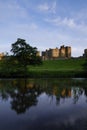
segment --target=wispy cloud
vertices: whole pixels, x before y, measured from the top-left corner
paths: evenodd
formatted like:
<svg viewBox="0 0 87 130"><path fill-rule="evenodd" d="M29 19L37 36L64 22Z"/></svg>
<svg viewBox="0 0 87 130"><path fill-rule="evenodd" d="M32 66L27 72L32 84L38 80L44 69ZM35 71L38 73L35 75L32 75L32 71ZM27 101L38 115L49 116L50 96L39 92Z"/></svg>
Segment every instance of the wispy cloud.
<svg viewBox="0 0 87 130"><path fill-rule="evenodd" d="M80 0L73 0L72 3L72 7L70 2L63 0L62 2L55 0L23 0L25 1L19 0L0 0L0 38L1 36L0 43L0 52L10 50L11 43L15 42L17 38L23 38L29 43L33 46L36 46L39 50L43 50L49 48L49 47L53 48L58 47L63 44L68 45L72 47L72 55L75 56L81 55L86 47L87 47L87 16L85 12L87 11L87 8L82 9L82 4L81 4L78 9L78 1Z"/></svg>
<svg viewBox="0 0 87 130"><path fill-rule="evenodd" d="M56 6L57 6L56 2L57 1L53 2L50 8L50 12L55 13L56 13Z"/></svg>
<svg viewBox="0 0 87 130"><path fill-rule="evenodd" d="M39 5L38 8L40 11L49 11L49 5L46 3L42 4L44 5Z"/></svg>
<svg viewBox="0 0 87 130"><path fill-rule="evenodd" d="M0 30L1 38L0 46L2 49L2 51L9 51L11 48L11 44L16 41L17 38L23 38L29 43L33 46L35 46L41 51L42 51L49 48L49 47L52 48L59 47L63 44L68 45L72 47L72 56L77 56L82 54L84 50L84 46L86 46L87 40L87 39L82 39L82 38L80 39L79 37L73 38L74 37L68 34L70 33L66 33L66 34L63 32L58 31L54 29L49 30L45 28L43 29L39 27L34 23L29 24L31 25L27 24L13 24L15 25L11 27L10 25L3 31L4 30ZM86 44L83 46L82 42Z"/></svg>
<svg viewBox="0 0 87 130"><path fill-rule="evenodd" d="M76 19L70 18L65 17L65 18L58 17L56 18L52 19L54 18L50 19L48 18L44 19L44 21L52 24L55 26L63 27L73 29L76 33L76 31L80 32L79 31L83 33L84 33L84 36L86 32L87 34L87 25L86 24L81 22L80 24L80 22L78 23L79 22L74 20Z"/></svg>
<svg viewBox="0 0 87 130"><path fill-rule="evenodd" d="M63 20L61 17L58 17L54 19L48 19L48 18L44 20L47 22L54 24L56 26L60 26L60 25L64 26L68 26L68 27L72 28L76 26L76 24L74 20L75 19L69 18L69 20L66 16Z"/></svg>
<svg viewBox="0 0 87 130"><path fill-rule="evenodd" d="M38 7L37 7L39 11L52 13L56 13L56 1L52 2L54 3L48 3L50 4L46 3L38 5Z"/></svg>

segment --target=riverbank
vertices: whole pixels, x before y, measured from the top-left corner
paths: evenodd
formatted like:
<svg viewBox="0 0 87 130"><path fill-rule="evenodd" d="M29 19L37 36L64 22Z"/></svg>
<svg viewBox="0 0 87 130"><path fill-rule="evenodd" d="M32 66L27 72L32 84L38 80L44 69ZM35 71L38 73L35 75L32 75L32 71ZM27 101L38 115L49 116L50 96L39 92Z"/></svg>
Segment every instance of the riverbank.
<svg viewBox="0 0 87 130"><path fill-rule="evenodd" d="M84 70L83 65L85 63L85 59L63 59L61 60L51 60L43 61L43 64L39 66L28 66L27 71L25 76L23 72L24 71L16 71L16 67L14 72L13 68L11 71L8 71L7 69L5 70L1 70L0 73L0 78L25 78L23 77L30 78L58 78L73 77L87 77L87 71Z"/></svg>

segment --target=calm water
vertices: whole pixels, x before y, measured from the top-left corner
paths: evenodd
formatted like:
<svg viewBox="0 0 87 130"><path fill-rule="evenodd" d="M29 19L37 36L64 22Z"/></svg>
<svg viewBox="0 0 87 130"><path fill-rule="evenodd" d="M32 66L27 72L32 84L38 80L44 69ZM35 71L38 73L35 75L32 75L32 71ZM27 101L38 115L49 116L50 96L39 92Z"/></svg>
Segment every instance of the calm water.
<svg viewBox="0 0 87 130"><path fill-rule="evenodd" d="M25 80L21 79L20 80L16 79L18 80L0 80L0 130L87 130L87 79L39 79L33 80L35 79L29 79Z"/></svg>

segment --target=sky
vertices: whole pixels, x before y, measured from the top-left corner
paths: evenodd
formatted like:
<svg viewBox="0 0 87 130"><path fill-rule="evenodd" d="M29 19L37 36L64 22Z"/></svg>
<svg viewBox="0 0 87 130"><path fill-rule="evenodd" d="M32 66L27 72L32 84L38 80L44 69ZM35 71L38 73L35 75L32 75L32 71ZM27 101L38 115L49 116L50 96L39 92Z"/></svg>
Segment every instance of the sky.
<svg viewBox="0 0 87 130"><path fill-rule="evenodd" d="M85 51L83 50L87 48L87 0L0 0L0 53L3 52L8 52L10 53L11 48L11 44L16 42L18 38L25 39L27 43L34 47L37 47L39 51L44 51L47 49L52 48L56 48L56 47L60 48L61 45L70 46L72 47L72 56L75 57L82 56L84 52Z"/></svg>

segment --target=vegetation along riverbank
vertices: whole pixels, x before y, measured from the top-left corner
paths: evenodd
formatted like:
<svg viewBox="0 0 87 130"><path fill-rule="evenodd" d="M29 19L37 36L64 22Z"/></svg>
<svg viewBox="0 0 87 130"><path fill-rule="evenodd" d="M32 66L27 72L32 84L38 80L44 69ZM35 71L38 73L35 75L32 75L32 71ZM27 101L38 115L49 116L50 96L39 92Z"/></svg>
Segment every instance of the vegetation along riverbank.
<svg viewBox="0 0 87 130"><path fill-rule="evenodd" d="M43 61L42 65L38 66L39 65L28 65L27 68L26 77L33 78L51 78L55 77L53 78L62 77L87 77L87 72L84 66L85 62L86 64L86 59L67 59L63 60L51 60ZM7 77L5 78L12 77L16 77L20 78L25 77L24 72L25 71L21 68L19 71L17 68L17 66L14 66L11 68L10 69L8 64L3 68L5 69L1 69L1 67L0 68L0 77ZM0 63L0 67L2 64L0 61Z"/></svg>
<svg viewBox="0 0 87 130"><path fill-rule="evenodd" d="M10 51L11 51L11 55L7 54L2 56L2 59L0 61L0 78L28 78L26 77L33 78L50 78L73 77L87 77L87 58L82 58L84 57L78 58L73 58L70 56L69 58L65 57L65 58L63 57L58 59L54 59L48 60L50 59L44 60L38 55L37 47L33 47L26 43L27 42L23 39L18 38L16 42L11 45L12 47Z"/></svg>

